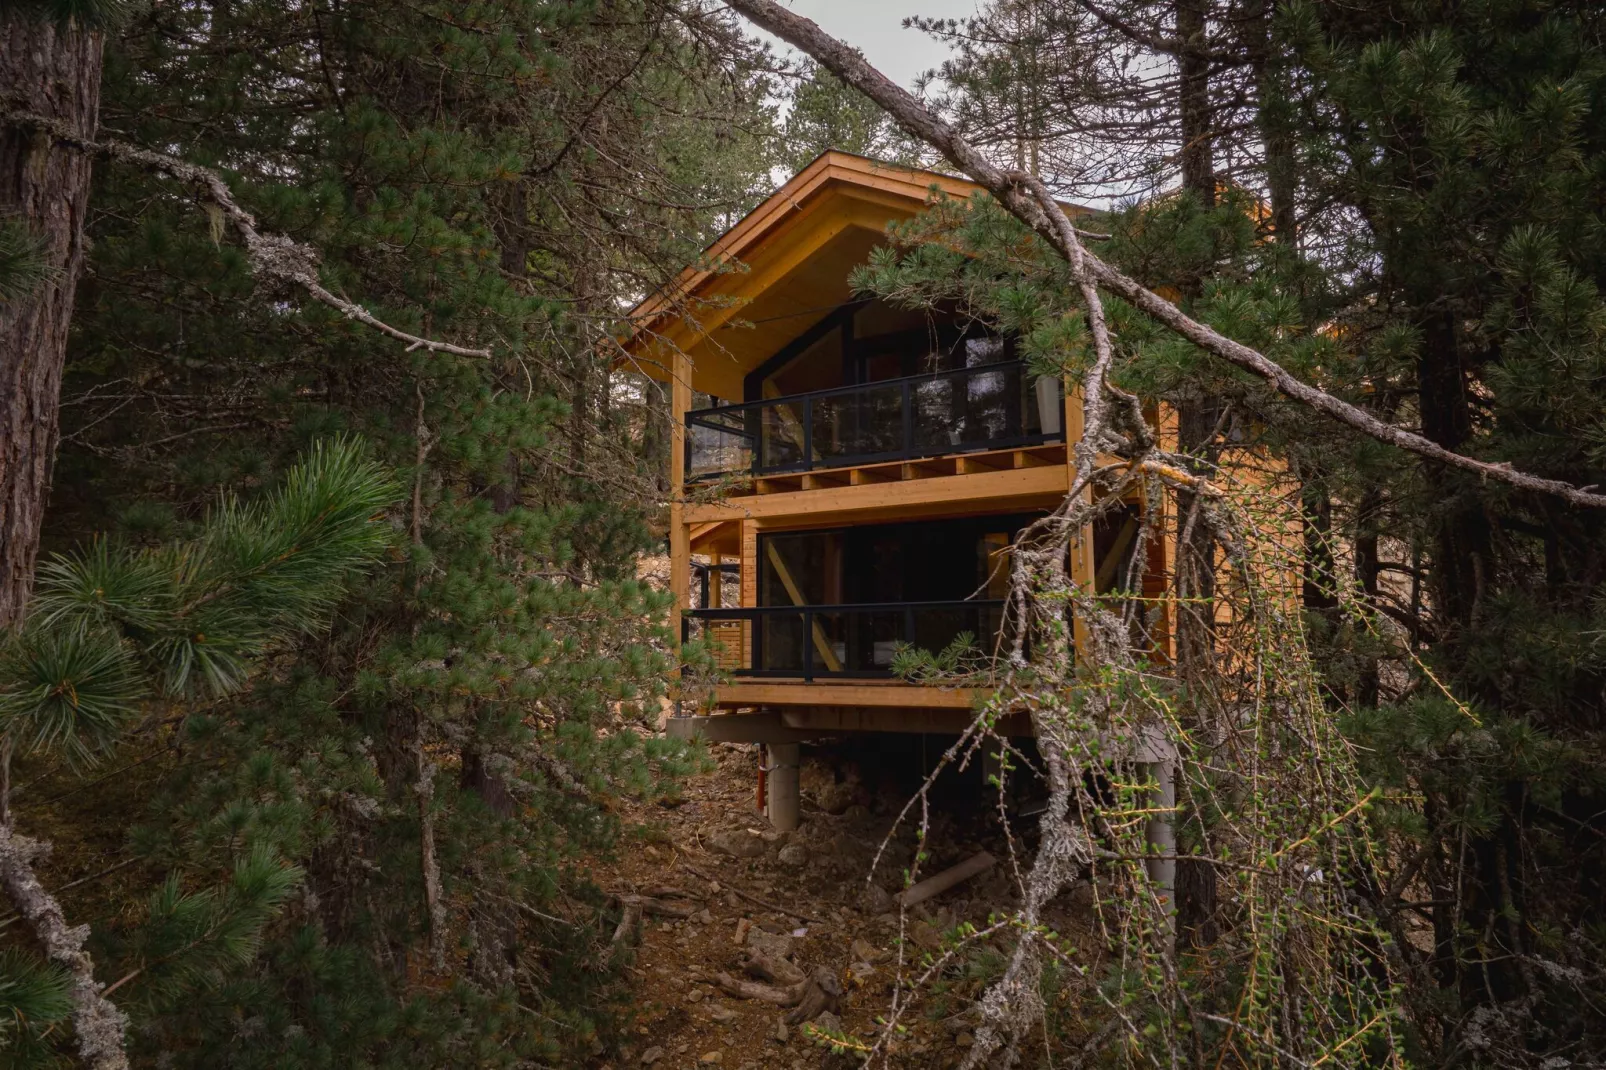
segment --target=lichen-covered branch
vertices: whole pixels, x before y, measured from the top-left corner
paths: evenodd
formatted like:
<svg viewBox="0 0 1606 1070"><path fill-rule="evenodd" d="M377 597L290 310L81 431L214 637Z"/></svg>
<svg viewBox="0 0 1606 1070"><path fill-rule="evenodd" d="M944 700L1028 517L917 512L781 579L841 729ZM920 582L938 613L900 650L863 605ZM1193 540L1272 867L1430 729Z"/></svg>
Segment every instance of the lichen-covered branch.
<svg viewBox="0 0 1606 1070"><path fill-rule="evenodd" d="M49 118L25 113L8 113L0 121L45 132L59 144L149 170L188 185L240 235L254 273L302 289L318 301L371 328L406 344L408 351L419 349L468 357L488 358L492 352L487 348L465 347L412 334L382 321L359 304L335 294L322 285L317 275L318 251L313 247L284 235L260 232L253 216L239 205L220 173L173 156L112 139L88 138Z"/></svg>
<svg viewBox="0 0 1606 1070"><path fill-rule="evenodd" d="M87 925L69 927L59 902L43 887L34 870L34 864L49 852L49 844L16 835L12 827L0 825L0 885L32 930L49 959L67 968L73 979L71 994L73 1006L72 1020L82 1061L93 1070L127 1070L129 1063L123 1047L128 1018L102 994L102 986L95 980L93 958L83 949L90 933Z"/></svg>

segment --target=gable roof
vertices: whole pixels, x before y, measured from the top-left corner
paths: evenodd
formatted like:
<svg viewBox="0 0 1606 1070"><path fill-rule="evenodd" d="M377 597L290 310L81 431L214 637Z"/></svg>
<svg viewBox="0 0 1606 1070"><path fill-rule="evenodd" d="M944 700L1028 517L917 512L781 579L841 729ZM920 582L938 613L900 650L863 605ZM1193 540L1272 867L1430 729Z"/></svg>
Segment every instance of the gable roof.
<svg viewBox="0 0 1606 1070"><path fill-rule="evenodd" d="M887 223L913 216L924 207L933 188L963 200L982 189L976 183L931 171L909 168L831 149L820 155L706 249L700 265L686 268L670 286L639 303L630 314L635 330L622 344L650 376L667 379L669 355L677 347L691 359L692 389L730 400L740 400L742 376L851 296L846 276L883 240Z"/></svg>

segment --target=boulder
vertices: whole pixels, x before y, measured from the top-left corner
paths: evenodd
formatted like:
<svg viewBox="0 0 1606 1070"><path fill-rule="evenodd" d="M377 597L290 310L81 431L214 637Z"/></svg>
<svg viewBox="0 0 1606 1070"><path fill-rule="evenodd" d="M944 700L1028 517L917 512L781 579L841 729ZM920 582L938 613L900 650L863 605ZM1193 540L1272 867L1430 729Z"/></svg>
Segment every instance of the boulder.
<svg viewBox="0 0 1606 1070"><path fill-rule="evenodd" d="M719 830L708 834L704 839L710 850L733 857L749 859L760 857L766 852L766 845L762 837L743 829Z"/></svg>

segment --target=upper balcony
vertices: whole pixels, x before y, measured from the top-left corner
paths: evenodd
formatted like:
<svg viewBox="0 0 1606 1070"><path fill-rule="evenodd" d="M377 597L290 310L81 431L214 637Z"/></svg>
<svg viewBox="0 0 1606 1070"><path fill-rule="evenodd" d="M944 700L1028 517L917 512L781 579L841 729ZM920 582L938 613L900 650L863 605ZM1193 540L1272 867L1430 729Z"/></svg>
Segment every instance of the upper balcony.
<svg viewBox="0 0 1606 1070"><path fill-rule="evenodd" d="M811 485L795 477L810 473L881 467L934 458L1037 447L1065 442L1063 386L1059 378L1032 376L1022 360L997 360L966 367L695 410L686 414L685 470L688 483L736 482L748 484L756 493ZM990 338L982 352L1005 350L1000 342Z"/></svg>

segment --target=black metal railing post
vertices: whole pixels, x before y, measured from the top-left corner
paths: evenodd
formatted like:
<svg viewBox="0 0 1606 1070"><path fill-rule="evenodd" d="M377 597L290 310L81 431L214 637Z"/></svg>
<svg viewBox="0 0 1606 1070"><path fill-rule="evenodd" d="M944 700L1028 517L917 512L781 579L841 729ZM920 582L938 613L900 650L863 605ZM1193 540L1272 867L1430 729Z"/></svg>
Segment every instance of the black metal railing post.
<svg viewBox="0 0 1606 1070"><path fill-rule="evenodd" d="M810 683L813 679L813 625L812 612L808 609L804 609L802 616L803 676L804 683Z"/></svg>
<svg viewBox="0 0 1606 1070"><path fill-rule="evenodd" d="M914 420L912 396L912 382L906 378L901 381L901 436L902 450L905 456L914 452Z"/></svg>
<svg viewBox="0 0 1606 1070"><path fill-rule="evenodd" d="M802 438L803 460L803 467L805 471L812 470L814 463L813 440L813 397L805 396L803 402L803 434Z"/></svg>

